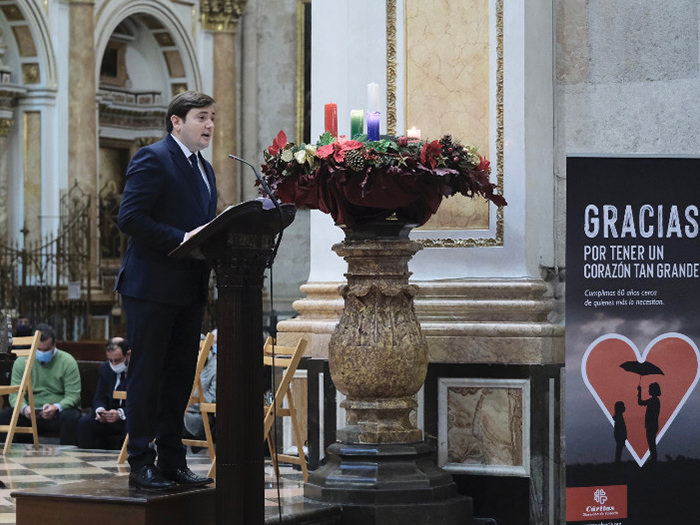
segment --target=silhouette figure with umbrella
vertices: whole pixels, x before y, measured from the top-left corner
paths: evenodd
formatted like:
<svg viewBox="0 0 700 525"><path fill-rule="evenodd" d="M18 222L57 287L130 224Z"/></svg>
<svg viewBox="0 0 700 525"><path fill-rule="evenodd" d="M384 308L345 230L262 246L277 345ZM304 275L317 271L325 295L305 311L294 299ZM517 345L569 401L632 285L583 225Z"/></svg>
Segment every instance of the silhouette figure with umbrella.
<svg viewBox="0 0 700 525"><path fill-rule="evenodd" d="M650 362L646 361L642 362L636 361L626 361L619 366L627 371L637 374L640 376L639 384L641 385L641 380L642 376L651 375L664 375L663 371L657 366Z"/></svg>
<svg viewBox="0 0 700 525"><path fill-rule="evenodd" d="M657 366L649 362L628 361L619 365L625 370L634 373L639 374L640 380L637 390L637 398L639 406L646 406L645 419L646 438L648 443L650 456L649 459L651 464L656 463L657 459L656 437L659 428L660 400L661 390L658 383L654 382L649 385L649 398L645 400L642 399L641 377L648 375L664 375L662 370Z"/></svg>

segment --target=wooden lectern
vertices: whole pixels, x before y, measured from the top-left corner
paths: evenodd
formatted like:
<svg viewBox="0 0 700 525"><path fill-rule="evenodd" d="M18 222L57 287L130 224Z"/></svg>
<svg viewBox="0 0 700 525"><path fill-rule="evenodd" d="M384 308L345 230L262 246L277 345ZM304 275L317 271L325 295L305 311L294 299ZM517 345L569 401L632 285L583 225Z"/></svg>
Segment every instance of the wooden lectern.
<svg viewBox="0 0 700 525"><path fill-rule="evenodd" d="M263 371L260 353L263 343L262 292L265 270L273 254L276 235L294 221L296 208L286 203L279 208L263 209L262 200L244 202L228 208L205 227L170 254L175 257L203 258L207 260L215 272L218 293L217 310L217 417L216 432L217 444L216 523L221 524L262 525L264 521L264 464L262 396L263 392Z"/></svg>

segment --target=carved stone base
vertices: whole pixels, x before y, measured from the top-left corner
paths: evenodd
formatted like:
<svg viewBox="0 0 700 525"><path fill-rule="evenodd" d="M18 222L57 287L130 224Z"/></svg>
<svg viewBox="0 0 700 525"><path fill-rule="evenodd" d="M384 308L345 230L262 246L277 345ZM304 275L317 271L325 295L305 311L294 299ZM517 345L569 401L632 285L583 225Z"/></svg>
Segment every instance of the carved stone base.
<svg viewBox="0 0 700 525"><path fill-rule="evenodd" d="M337 436L340 441L348 443L414 443L422 440L422 431L414 426L410 420L410 413L417 408L417 402L411 396L406 398L365 400L358 400L346 399L339 405L347 410L346 426L338 430Z"/></svg>
<svg viewBox="0 0 700 525"><path fill-rule="evenodd" d="M337 443L328 448L329 459L325 466L311 473L303 494L308 498L342 505L342 525L377 525L391 523L419 523L423 525L468 525L472 518L472 499L457 494L457 488L450 475L436 466L432 459L430 447L423 443L362 445Z"/></svg>

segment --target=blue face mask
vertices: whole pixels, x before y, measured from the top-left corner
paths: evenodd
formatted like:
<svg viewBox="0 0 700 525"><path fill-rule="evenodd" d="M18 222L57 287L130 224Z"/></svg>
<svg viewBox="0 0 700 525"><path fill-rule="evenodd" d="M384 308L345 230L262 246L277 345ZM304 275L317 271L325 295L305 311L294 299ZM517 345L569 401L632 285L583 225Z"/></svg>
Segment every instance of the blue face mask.
<svg viewBox="0 0 700 525"><path fill-rule="evenodd" d="M46 364L50 362L54 354L54 349L50 349L52 350L43 351L39 350L36 351L36 359L39 363Z"/></svg>
<svg viewBox="0 0 700 525"><path fill-rule="evenodd" d="M216 354L217 352L217 345L215 344L213 345L211 350L213 354Z"/></svg>

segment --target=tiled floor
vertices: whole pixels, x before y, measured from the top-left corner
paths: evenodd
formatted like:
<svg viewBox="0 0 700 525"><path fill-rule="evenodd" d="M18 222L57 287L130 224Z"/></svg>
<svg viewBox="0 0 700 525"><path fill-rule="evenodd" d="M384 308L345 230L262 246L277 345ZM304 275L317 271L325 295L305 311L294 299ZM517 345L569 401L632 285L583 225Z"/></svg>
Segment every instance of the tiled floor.
<svg viewBox="0 0 700 525"><path fill-rule="evenodd" d="M36 451L32 445L14 444L8 457L0 455L0 478L7 487L0 490L0 524L15 524L15 501L9 494L18 489L23 490L45 486L128 474L128 465L117 465L118 451L86 450L70 446L42 445ZM297 507L303 500L303 482L301 473L283 465L280 470L280 497L283 513L287 514L292 509ZM278 493L271 466L268 462L265 467L265 503L267 516L274 516L278 514L277 497ZM205 476L210 466L210 459L205 453L188 456L188 464L195 473Z"/></svg>

